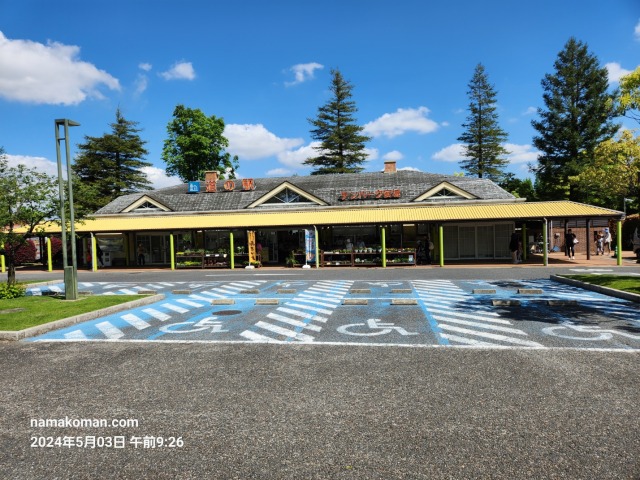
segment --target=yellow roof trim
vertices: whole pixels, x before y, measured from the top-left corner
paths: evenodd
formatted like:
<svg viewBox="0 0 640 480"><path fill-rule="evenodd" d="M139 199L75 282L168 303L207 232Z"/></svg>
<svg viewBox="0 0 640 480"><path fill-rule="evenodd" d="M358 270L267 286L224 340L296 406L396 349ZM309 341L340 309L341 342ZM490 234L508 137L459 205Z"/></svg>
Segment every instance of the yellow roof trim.
<svg viewBox="0 0 640 480"><path fill-rule="evenodd" d="M425 200L431 197L444 189L450 190L452 192L466 199L476 199L477 197L466 191L448 182L445 181L435 186L416 198L414 201L417 202Z"/></svg>
<svg viewBox="0 0 640 480"><path fill-rule="evenodd" d="M155 206L165 212L171 211L172 210L161 203L153 199L146 195L143 196L123 210L122 209L122 213L127 213L131 212L135 210L143 204L147 202Z"/></svg>
<svg viewBox="0 0 640 480"><path fill-rule="evenodd" d="M301 196L312 202L322 206L327 206L328 204L322 200L315 196L299 188L287 181L286 181L274 189L268 192L264 195L246 207L250 209L254 208L263 204L267 201L272 198L279 193L288 188L296 193Z"/></svg>
<svg viewBox="0 0 640 480"><path fill-rule="evenodd" d="M250 210L184 214L175 213L108 215L97 216L76 226L76 232L177 231L195 229L234 229L255 228L347 225L437 222L486 221L515 220L524 221L531 220L577 218L619 218L623 216L623 212L567 201L553 201L551 202L524 202L448 205L403 205L332 207L321 207L304 209ZM59 226L52 224L45 229L50 232L59 232Z"/></svg>

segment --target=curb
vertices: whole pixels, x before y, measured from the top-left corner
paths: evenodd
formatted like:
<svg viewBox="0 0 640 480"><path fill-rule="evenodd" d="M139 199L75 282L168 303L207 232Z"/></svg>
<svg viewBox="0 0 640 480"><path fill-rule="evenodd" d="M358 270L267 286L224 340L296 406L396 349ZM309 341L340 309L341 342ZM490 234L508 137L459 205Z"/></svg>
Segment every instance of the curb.
<svg viewBox="0 0 640 480"><path fill-rule="evenodd" d="M551 275L550 280L581 288L614 297L638 303L640 303L640 295L597 285L587 283L557 275Z"/></svg>
<svg viewBox="0 0 640 480"><path fill-rule="evenodd" d="M0 331L0 340L11 341L16 341L46 333L50 331L70 326L79 323L87 321L133 308L150 304L165 299L165 294L159 294L132 301L90 312L32 327L18 331Z"/></svg>

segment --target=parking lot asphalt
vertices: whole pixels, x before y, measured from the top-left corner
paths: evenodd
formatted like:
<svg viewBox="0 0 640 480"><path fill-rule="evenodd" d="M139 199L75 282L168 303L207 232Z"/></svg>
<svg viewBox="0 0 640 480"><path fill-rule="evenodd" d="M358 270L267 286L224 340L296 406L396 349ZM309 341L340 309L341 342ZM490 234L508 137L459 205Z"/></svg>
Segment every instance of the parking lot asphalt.
<svg viewBox="0 0 640 480"><path fill-rule="evenodd" d="M562 348L489 347L469 344L453 348L436 340L442 333L429 328L422 343L352 341L344 344L283 341L279 343L231 342L100 341L0 342L0 384L4 401L0 403L0 470L6 478L138 478L395 479L495 478L640 479L640 419L639 415L640 353L631 341L607 348L566 348L565 339L557 338ZM351 272L264 271L259 278L269 284L281 281L317 281L441 281L445 275L436 269ZM196 283L256 280L245 272L182 272L171 277L148 271L80 275L85 282L180 281ZM445 279L460 288L474 280L492 283L544 281L547 274L514 269L456 270ZM547 328L578 324L610 328L598 323L610 317L572 307L558 325L543 316L554 310L548 304L527 322ZM79 426L79 419L137 419L138 425L106 427L88 422ZM380 319L411 332L411 315L391 312ZM372 330L364 318L355 322L347 315L335 325L366 324L351 328ZM499 311L516 329L524 327L511 311ZM456 336L476 339L480 337L458 331ZM397 330L376 336L402 336ZM633 312L626 304L617 314ZM194 329L195 324L168 328ZM332 329L334 340L340 337L337 328ZM637 269L621 268L628 273L637 274ZM323 334L306 329L308 336Z"/></svg>
<svg viewBox="0 0 640 480"><path fill-rule="evenodd" d="M44 478L240 478L351 478L374 479L506 478L637 479L640 475L640 418L638 414L639 354L634 352L447 349L441 348L390 348L264 344L38 343L13 342L0 347L2 401L0 432L0 467L5 478L37 479ZM32 419L65 419L138 419L139 427L114 428L32 427ZM124 448L32 447L39 437L70 438L123 437ZM133 441L147 436L182 439L182 446L145 448Z"/></svg>

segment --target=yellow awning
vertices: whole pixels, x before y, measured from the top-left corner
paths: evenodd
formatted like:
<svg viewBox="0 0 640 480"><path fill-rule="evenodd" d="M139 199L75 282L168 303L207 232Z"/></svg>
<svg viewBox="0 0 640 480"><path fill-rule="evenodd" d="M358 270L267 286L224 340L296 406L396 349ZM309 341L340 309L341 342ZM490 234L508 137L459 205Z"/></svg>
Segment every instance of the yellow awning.
<svg viewBox="0 0 640 480"><path fill-rule="evenodd" d="M448 205L404 205L333 207L318 207L311 209L299 209L264 210L260 208L250 210L203 213L198 212L188 213L127 214L98 216L76 226L76 232L112 232L185 230L284 227L404 223L515 220L520 221L550 219L583 218L622 218L622 212L568 201L551 201L547 202L474 203ZM55 225L48 225L45 231L54 232L61 230Z"/></svg>

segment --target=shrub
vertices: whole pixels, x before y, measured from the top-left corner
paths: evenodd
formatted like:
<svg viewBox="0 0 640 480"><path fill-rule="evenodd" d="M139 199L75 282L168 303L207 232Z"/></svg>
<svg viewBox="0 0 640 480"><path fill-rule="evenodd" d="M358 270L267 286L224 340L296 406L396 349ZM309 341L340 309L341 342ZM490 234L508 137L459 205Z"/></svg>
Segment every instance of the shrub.
<svg viewBox="0 0 640 480"><path fill-rule="evenodd" d="M22 285L16 284L10 285L6 283L2 283L0 286L0 299L12 299L22 297L26 295L26 288Z"/></svg>
<svg viewBox="0 0 640 480"><path fill-rule="evenodd" d="M31 263L35 262L36 254L36 247L33 241L29 240L24 244L22 245L16 250L14 260L16 265ZM8 250L9 244L5 245L5 250Z"/></svg>

